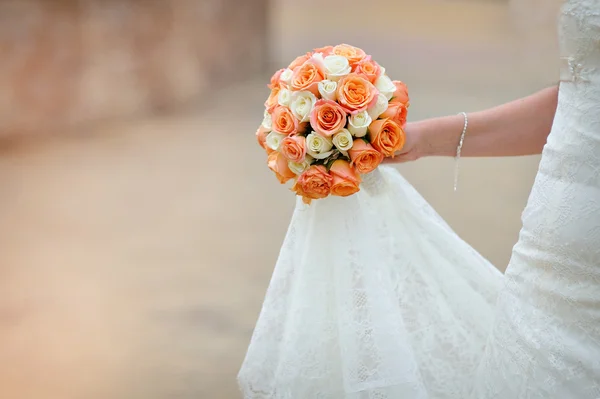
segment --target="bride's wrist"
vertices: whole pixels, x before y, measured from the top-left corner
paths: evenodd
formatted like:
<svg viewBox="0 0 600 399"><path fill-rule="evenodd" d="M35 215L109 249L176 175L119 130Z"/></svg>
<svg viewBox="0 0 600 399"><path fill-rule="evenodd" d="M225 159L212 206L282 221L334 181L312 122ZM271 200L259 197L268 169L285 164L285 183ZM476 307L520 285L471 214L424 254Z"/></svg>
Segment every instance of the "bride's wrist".
<svg viewBox="0 0 600 399"><path fill-rule="evenodd" d="M417 158L436 156L441 156L443 151L443 147L440 142L440 137L436 133L435 122L430 119L411 123L407 125L407 130L412 136L415 141L414 148Z"/></svg>
<svg viewBox="0 0 600 399"><path fill-rule="evenodd" d="M445 117L429 119L413 123L410 128L414 130L417 150L421 157L438 156L455 156L458 143L464 123L464 119L462 115L454 115Z"/></svg>

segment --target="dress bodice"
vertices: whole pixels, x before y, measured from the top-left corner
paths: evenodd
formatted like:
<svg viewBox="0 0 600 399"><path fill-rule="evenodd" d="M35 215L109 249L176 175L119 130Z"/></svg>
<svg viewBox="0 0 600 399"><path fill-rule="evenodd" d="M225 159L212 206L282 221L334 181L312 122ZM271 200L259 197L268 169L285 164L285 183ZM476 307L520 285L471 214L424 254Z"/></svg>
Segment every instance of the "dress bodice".
<svg viewBox="0 0 600 399"><path fill-rule="evenodd" d="M594 82L596 86L600 84L600 0L568 0L563 4L559 25L560 48L562 65L561 72L561 82Z"/></svg>

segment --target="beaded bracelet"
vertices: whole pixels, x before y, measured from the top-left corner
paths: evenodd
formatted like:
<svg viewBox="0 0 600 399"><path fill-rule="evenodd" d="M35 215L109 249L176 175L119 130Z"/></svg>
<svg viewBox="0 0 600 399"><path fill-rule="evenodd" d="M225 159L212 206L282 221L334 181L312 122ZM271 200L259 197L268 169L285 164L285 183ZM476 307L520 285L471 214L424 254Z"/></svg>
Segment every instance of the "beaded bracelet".
<svg viewBox="0 0 600 399"><path fill-rule="evenodd" d="M468 125L468 118L467 113L461 112L464 118L464 126L460 138L459 145L458 143L455 159L455 164L454 187L455 193L457 190L459 170L459 162L462 148L464 140Z"/></svg>

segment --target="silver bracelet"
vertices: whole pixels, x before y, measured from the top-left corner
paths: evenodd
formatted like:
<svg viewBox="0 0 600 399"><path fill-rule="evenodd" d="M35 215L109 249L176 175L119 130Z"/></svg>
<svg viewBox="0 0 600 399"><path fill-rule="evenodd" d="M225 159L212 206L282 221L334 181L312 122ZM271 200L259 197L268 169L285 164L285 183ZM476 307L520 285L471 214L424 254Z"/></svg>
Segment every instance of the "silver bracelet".
<svg viewBox="0 0 600 399"><path fill-rule="evenodd" d="M459 170L459 162L462 148L464 140L468 125L468 118L467 113L461 112L464 118L464 126L460 138L459 145L458 143L455 159L455 164L454 187L455 193L457 190Z"/></svg>

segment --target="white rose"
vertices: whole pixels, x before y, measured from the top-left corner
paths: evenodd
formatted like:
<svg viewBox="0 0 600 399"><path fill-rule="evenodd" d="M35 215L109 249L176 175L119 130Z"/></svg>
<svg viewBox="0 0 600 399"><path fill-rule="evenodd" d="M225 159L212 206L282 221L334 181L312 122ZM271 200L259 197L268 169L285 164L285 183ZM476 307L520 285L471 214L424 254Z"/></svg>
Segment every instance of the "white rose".
<svg viewBox="0 0 600 399"><path fill-rule="evenodd" d="M396 89L396 87L390 78L386 75L381 75L376 81L375 83L375 87L379 90L380 93L385 95L388 101L391 99Z"/></svg>
<svg viewBox="0 0 600 399"><path fill-rule="evenodd" d="M301 122L306 122L310 119L310 115L315 104L317 100L315 95L308 91L302 91L293 93L290 104L290 108L294 116Z"/></svg>
<svg viewBox="0 0 600 399"><path fill-rule="evenodd" d="M268 147L276 151L279 149L281 142L286 136L282 134L272 131L266 137L266 143Z"/></svg>
<svg viewBox="0 0 600 399"><path fill-rule="evenodd" d="M323 137L313 132L306 137L307 153L311 156L316 159L324 159L328 157L332 154L332 150L333 144L331 140L327 138Z"/></svg>
<svg viewBox="0 0 600 399"><path fill-rule="evenodd" d="M356 137L363 137L366 135L368 127L372 121L371 117L367 111L363 111L353 115L349 118L349 122L348 129L350 133ZM386 102L386 110L387 108L387 100Z"/></svg>
<svg viewBox="0 0 600 399"><path fill-rule="evenodd" d="M267 129L270 130L272 129L272 118L270 114L269 114L267 110L265 110L264 113L264 117L262 122L262 126Z"/></svg>
<svg viewBox="0 0 600 399"><path fill-rule="evenodd" d="M281 74L279 80L287 85L290 83L293 73L292 69L286 68Z"/></svg>
<svg viewBox="0 0 600 399"><path fill-rule="evenodd" d="M352 71L347 58L342 56L336 55L331 55L324 58L324 63L328 80L337 81L341 78L347 75Z"/></svg>
<svg viewBox="0 0 600 399"><path fill-rule="evenodd" d="M367 111L372 120L376 120L381 114L387 110L389 103L387 97L383 94L379 93L376 103L371 108L367 109Z"/></svg>
<svg viewBox="0 0 600 399"><path fill-rule="evenodd" d="M336 134L335 134L332 141L336 148L345 155L347 155L347 151L351 149L353 144L353 140L352 135L347 129L343 129Z"/></svg>
<svg viewBox="0 0 600 399"><path fill-rule="evenodd" d="M336 96L337 82L336 82L329 80L323 80L318 83L318 89L320 94L322 98L327 100L336 101Z"/></svg>
<svg viewBox="0 0 600 399"><path fill-rule="evenodd" d="M283 106L289 106L291 101L291 91L287 89L283 88L284 89L281 89L278 95L278 103Z"/></svg>
<svg viewBox="0 0 600 399"><path fill-rule="evenodd" d="M307 155L306 154L305 159L302 163L298 163L290 161L288 162L288 166L289 168L294 174L299 175L305 171L311 165L314 160L311 156Z"/></svg>

